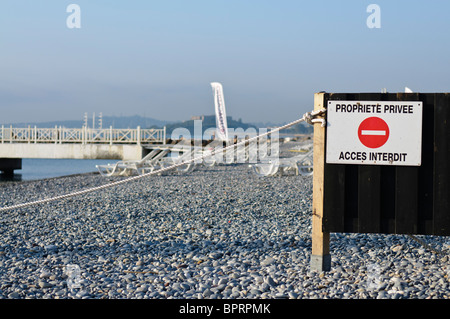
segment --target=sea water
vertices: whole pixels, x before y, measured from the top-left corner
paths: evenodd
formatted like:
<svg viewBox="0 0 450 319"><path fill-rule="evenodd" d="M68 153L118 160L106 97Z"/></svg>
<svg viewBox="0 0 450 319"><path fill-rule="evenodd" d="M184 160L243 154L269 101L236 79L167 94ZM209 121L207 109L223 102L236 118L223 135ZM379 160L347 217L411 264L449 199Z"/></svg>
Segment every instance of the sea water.
<svg viewBox="0 0 450 319"><path fill-rule="evenodd" d="M115 160L88 160L66 159L22 159L22 170L14 170L14 175L12 178L1 175L0 180L14 180L16 181L35 180L65 176L84 173L98 172L96 165L103 165L118 162Z"/></svg>

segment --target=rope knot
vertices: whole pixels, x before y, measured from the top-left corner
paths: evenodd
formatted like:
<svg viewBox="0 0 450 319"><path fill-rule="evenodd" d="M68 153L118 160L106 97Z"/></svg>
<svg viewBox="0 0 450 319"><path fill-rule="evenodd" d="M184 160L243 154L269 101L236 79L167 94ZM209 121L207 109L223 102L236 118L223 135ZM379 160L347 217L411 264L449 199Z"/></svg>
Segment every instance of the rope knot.
<svg viewBox="0 0 450 319"><path fill-rule="evenodd" d="M319 123L323 124L320 126L325 127L326 125L326 120L323 118L317 118L317 116L324 114L326 111L326 109L321 109L321 110L309 112L305 113L303 117L304 121L309 124L312 125L315 123Z"/></svg>
<svg viewBox="0 0 450 319"><path fill-rule="evenodd" d="M312 119L313 119L312 113L310 112L308 112L304 114L304 118L303 116L305 122L311 125L313 125Z"/></svg>

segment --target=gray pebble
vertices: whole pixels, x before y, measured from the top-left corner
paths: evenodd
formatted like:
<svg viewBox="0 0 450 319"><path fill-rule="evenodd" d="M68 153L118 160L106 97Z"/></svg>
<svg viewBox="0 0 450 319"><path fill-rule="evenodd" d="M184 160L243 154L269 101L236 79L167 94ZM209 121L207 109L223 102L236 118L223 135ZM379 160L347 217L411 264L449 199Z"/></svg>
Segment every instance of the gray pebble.
<svg viewBox="0 0 450 319"><path fill-rule="evenodd" d="M268 266L274 263L275 261L275 259L269 256L270 257L268 257L261 262L261 266Z"/></svg>
<svg viewBox="0 0 450 319"><path fill-rule="evenodd" d="M39 281L38 284L40 288L48 288L52 286L49 282L43 281Z"/></svg>
<svg viewBox="0 0 450 319"><path fill-rule="evenodd" d="M17 299L21 298L20 294L17 292L13 292L9 294L8 297L8 298L13 299Z"/></svg>
<svg viewBox="0 0 450 319"><path fill-rule="evenodd" d="M265 278L265 284L266 282L269 286L274 287L277 285L277 284L272 277L269 276Z"/></svg>
<svg viewBox="0 0 450 319"><path fill-rule="evenodd" d="M207 298L211 296L212 294L211 290L208 288L204 290L202 294L203 297Z"/></svg>

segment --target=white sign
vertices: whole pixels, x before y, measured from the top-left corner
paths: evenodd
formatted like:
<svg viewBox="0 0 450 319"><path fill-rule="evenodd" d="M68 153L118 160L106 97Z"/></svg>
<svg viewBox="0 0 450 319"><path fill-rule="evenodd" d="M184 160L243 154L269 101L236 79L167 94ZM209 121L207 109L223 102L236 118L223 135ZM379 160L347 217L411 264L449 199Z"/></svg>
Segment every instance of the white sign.
<svg viewBox="0 0 450 319"><path fill-rule="evenodd" d="M422 126L422 102L414 101L328 101L327 112L327 134L326 163L343 164L386 165L411 166L421 166Z"/></svg>

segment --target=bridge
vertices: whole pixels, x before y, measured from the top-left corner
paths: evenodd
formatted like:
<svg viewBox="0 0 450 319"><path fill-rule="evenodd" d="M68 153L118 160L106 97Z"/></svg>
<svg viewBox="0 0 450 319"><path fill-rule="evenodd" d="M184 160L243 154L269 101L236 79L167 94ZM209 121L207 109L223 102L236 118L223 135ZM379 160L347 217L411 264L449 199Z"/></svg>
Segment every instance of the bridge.
<svg viewBox="0 0 450 319"><path fill-rule="evenodd" d="M143 129L139 126L135 129L93 128L84 127L80 128L67 128L63 127L45 128L32 127L22 128L2 125L0 133L0 170L7 174L13 174L14 169L21 169L22 158L74 159L105 159L134 160L141 159L147 152L146 145L153 144L164 144L166 140L166 129Z"/></svg>

